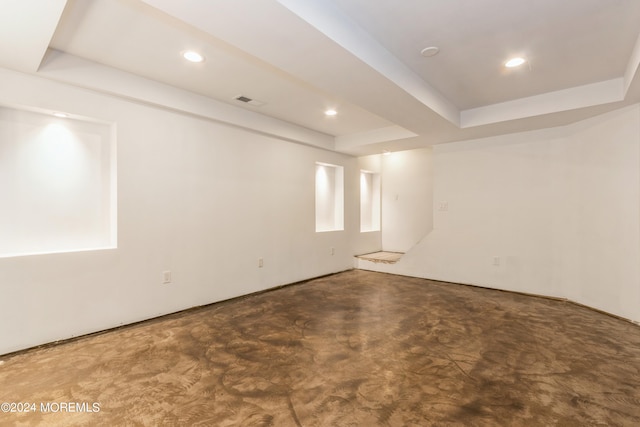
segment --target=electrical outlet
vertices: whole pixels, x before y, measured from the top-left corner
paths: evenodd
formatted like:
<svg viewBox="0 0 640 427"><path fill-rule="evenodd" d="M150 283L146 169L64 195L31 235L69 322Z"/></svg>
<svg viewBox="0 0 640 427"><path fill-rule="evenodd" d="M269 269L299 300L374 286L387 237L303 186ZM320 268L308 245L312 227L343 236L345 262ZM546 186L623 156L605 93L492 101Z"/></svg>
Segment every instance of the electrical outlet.
<svg viewBox="0 0 640 427"><path fill-rule="evenodd" d="M263 268L264 264L263 258L259 258L258 261L258 266L259 268Z"/></svg>
<svg viewBox="0 0 640 427"><path fill-rule="evenodd" d="M162 276L162 282L163 284L167 284L171 283L172 279L172 275L171 271L163 271Z"/></svg>
<svg viewBox="0 0 640 427"><path fill-rule="evenodd" d="M500 257L496 256L494 256L493 259L493 266L500 266L501 262L501 261Z"/></svg>

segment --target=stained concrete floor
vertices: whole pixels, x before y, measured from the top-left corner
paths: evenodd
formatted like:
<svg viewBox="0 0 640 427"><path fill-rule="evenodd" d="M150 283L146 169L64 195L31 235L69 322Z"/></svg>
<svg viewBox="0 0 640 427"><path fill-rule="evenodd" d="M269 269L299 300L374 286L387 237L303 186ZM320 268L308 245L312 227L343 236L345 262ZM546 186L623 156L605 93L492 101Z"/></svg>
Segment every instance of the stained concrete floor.
<svg viewBox="0 0 640 427"><path fill-rule="evenodd" d="M355 270L203 308L56 345L0 358L0 402L37 403L36 411L25 413L0 413L1 426L41 425L134 426L620 426L640 426L640 327L572 304L503 292ZM87 405L80 412L56 411L64 401ZM54 402L47 412L38 405Z"/></svg>

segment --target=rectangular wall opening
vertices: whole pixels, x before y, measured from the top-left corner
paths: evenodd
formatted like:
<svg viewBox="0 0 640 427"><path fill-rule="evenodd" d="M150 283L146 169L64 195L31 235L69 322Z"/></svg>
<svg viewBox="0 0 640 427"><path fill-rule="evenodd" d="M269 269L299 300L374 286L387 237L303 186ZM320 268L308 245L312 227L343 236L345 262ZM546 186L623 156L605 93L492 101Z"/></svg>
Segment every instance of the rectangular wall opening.
<svg viewBox="0 0 640 427"><path fill-rule="evenodd" d="M344 229L344 168L340 166L317 162L316 165L316 192L315 196L316 204L316 232L339 231Z"/></svg>
<svg viewBox="0 0 640 427"><path fill-rule="evenodd" d="M380 231L381 225L380 217L381 207L381 193L380 174L368 171L361 170L360 175L360 231L365 232Z"/></svg>
<svg viewBox="0 0 640 427"><path fill-rule="evenodd" d="M113 125L91 121L69 118L61 118L48 114L11 108L0 107L0 199L2 203L0 214L0 257L4 257L110 248L116 247L116 204L115 133Z"/></svg>

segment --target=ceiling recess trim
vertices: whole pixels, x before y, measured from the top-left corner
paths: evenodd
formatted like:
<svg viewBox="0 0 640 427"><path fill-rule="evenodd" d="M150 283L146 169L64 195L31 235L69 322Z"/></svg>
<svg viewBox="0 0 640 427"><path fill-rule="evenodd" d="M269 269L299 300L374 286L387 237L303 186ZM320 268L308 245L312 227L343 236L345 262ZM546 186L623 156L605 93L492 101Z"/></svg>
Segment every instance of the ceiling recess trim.
<svg viewBox="0 0 640 427"><path fill-rule="evenodd" d="M160 108L179 112L294 142L329 150L335 150L335 140L332 136L256 112L162 83L96 63L73 55L50 49L37 75L39 77L81 88ZM9 77L3 77L8 81Z"/></svg>
<svg viewBox="0 0 640 427"><path fill-rule="evenodd" d="M557 91L486 106L461 111L461 127L466 128L502 122L587 107L606 104L624 100L623 77Z"/></svg>
<svg viewBox="0 0 640 427"><path fill-rule="evenodd" d="M330 1L324 0L309 0L302 2L298 0L278 0L278 2L352 54L364 62L442 117L459 127L460 122L460 116L458 108L439 92L416 74L397 58L381 45L368 33Z"/></svg>
<svg viewBox="0 0 640 427"><path fill-rule="evenodd" d="M0 66L24 72L36 72L39 67L54 34L68 0L22 0L18 1L3 2L3 14L0 15Z"/></svg>
<svg viewBox="0 0 640 427"><path fill-rule="evenodd" d="M638 70L640 66L640 35L639 35L629 60L624 76L624 92L625 97L633 81L637 74Z"/></svg>

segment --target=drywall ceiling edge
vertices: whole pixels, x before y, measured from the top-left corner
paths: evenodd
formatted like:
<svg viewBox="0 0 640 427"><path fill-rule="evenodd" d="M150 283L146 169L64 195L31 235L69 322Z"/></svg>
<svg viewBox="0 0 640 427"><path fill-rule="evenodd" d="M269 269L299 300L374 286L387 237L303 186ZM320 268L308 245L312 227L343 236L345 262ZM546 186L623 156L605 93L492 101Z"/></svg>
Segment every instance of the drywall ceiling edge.
<svg viewBox="0 0 640 427"><path fill-rule="evenodd" d="M33 72L37 71L45 54L59 22L68 0L15 0L2 2L3 12L0 16L0 66L24 72Z"/></svg>

